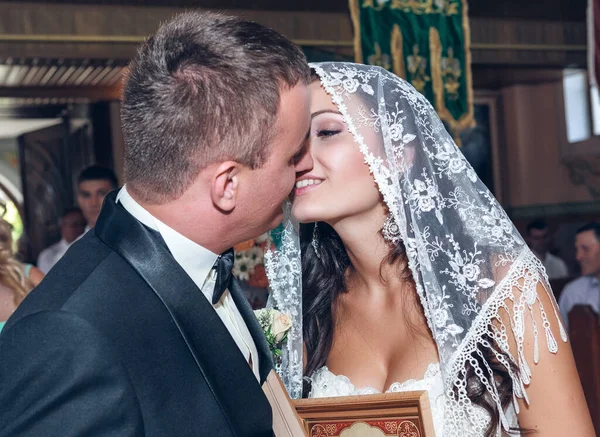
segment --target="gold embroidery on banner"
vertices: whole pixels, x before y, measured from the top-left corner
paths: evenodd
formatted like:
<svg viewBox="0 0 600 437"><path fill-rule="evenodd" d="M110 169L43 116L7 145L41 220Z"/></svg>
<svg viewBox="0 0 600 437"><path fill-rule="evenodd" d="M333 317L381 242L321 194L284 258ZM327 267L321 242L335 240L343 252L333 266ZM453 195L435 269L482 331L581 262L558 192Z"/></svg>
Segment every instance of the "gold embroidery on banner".
<svg viewBox="0 0 600 437"><path fill-rule="evenodd" d="M427 64L427 59L419 55L419 47L417 43L413 47L413 54L407 57L408 65L407 69L411 76L410 81L417 91L423 93L426 85L432 79L426 74Z"/></svg>
<svg viewBox="0 0 600 437"><path fill-rule="evenodd" d="M381 11L389 1L390 0L363 0L362 8L371 8L377 11Z"/></svg>
<svg viewBox="0 0 600 437"><path fill-rule="evenodd" d="M374 48L375 53L371 55L367 58L368 64L373 65L379 66L387 70L389 70L391 66L390 60L390 56L387 54L383 54L380 47L378 43L375 43Z"/></svg>
<svg viewBox="0 0 600 437"><path fill-rule="evenodd" d="M404 11L422 15L426 13L435 14L443 14L447 16L461 14L464 45L464 59L462 64L448 51L447 57L442 59L440 35L434 28L430 28L430 77L427 76L427 61L419 53L419 47L413 47L413 54L405 59L403 53L402 34L397 24L393 27L391 38L391 60L394 73L408 80L407 73L414 69L416 77L410 81L422 93L428 82L431 81L434 95L434 106L439 115L447 124L456 142L460 145L460 132L475 125L473 110L473 98L471 62L470 32L467 0L349 0L349 3L354 31L355 62L361 63L366 62L363 58L360 16L361 7L380 11L387 6L391 9L400 9ZM445 93L449 100L458 100L451 97L453 95L460 97L461 84L459 79L460 75L464 75L465 84L462 92L466 94L466 111L458 119L454 118L446 106ZM462 4L462 10L458 9Z"/></svg>
<svg viewBox="0 0 600 437"><path fill-rule="evenodd" d="M461 0L362 0L362 8L370 8L379 11L383 10L385 6L389 3L390 9L402 10L404 12L411 12L418 15L432 15L430 14L449 16L454 15L458 15L459 11L459 5Z"/></svg>
<svg viewBox="0 0 600 437"><path fill-rule="evenodd" d="M454 51L451 46L448 50L448 57L441 57L441 72L443 80L446 97L451 100L458 100L459 96L460 79L462 75L462 72L459 60L454 57Z"/></svg>

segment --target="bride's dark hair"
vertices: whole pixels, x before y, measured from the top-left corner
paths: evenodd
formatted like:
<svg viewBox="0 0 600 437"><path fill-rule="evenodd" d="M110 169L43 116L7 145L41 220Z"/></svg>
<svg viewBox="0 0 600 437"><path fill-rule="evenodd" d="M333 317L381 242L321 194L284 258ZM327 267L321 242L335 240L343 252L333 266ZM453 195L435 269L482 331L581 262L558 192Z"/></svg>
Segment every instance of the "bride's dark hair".
<svg viewBox="0 0 600 437"><path fill-rule="evenodd" d="M300 233L303 287L303 337L306 350L306 365L304 371L304 376L311 376L316 370L325 365L332 347L335 318L335 304L338 297L347 291L345 278L347 270L352 267L351 263L340 237L329 224L318 222L318 242L319 258L315 253L312 241L314 223L301 225ZM486 410L492 419L484 437L493 437L500 424L500 415L495 402L483 383L479 379L471 365L466 366L468 396L474 404ZM493 352L487 348L480 351L493 372L504 411L508 407L512 399L512 382L508 371L495 357ZM391 249L388 255L382 262L400 266L398 272L400 277L414 283L413 276L408 266L405 248L403 242ZM310 389L310 381L305 377L303 393L304 397L308 396ZM488 342L495 345L494 339L487 337ZM496 345L496 353L503 354ZM475 358L481 361L481 357L475 353ZM512 372L519 372L515 365ZM525 434L525 430L513 430ZM483 367L483 363L478 364Z"/></svg>

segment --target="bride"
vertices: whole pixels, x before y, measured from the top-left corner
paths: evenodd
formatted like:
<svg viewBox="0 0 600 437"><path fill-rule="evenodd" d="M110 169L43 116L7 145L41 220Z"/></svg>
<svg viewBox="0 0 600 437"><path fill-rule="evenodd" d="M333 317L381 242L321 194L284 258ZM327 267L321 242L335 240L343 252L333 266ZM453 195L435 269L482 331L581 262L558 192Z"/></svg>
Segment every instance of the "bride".
<svg viewBox="0 0 600 437"><path fill-rule="evenodd" d="M313 170L299 176L293 196L291 215L281 235L273 235L278 249L266 257L272 293L271 304L295 317L294 323L280 373L291 395L317 397L341 396L428 389L437 437L520 435L535 430L539 436L594 436L594 432L566 335L544 271L493 196L478 179L426 99L403 80L378 67L344 63L314 64L315 78L310 87L312 120L308 149L314 161Z"/></svg>

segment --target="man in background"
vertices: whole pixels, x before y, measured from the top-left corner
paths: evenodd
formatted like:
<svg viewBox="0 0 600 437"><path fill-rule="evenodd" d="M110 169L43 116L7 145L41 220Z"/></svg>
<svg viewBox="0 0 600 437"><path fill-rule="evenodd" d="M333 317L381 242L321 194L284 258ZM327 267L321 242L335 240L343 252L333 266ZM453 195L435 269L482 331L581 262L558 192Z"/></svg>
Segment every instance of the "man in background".
<svg viewBox="0 0 600 437"><path fill-rule="evenodd" d="M568 270L564 261L558 257L551 254L549 251L551 243L551 235L549 227L545 220L539 219L528 224L527 229L527 235L529 244L531 249L540 260L546 269L547 274L549 279L559 279L568 277Z"/></svg>
<svg viewBox="0 0 600 437"><path fill-rule="evenodd" d="M566 285L559 299L559 305L561 313L566 324L568 324L568 315L572 308L577 305L589 305L595 312L600 314L600 223L593 222L584 226L577 231L575 244L576 248L576 258L581 268L581 272L582 276Z"/></svg>
<svg viewBox="0 0 600 437"><path fill-rule="evenodd" d="M78 239L83 234L86 227L86 221L80 208L71 208L64 213L59 224L60 226L61 240L45 249L40 254L37 262L37 266L45 275L65 253L72 243Z"/></svg>
<svg viewBox="0 0 600 437"><path fill-rule="evenodd" d="M77 202L87 222L85 232L94 227L101 210L102 205L105 197L108 193L118 188L118 184L117 179L113 171L105 167L94 165L83 170L80 174L78 179Z"/></svg>

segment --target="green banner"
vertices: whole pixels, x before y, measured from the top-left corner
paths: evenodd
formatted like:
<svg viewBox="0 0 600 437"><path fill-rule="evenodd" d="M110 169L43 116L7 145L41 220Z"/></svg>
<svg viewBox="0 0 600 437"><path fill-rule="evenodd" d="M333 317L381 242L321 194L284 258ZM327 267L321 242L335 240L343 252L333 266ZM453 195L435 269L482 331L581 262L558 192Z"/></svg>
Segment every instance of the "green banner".
<svg viewBox="0 0 600 437"><path fill-rule="evenodd" d="M355 32L355 54L357 62L382 66L408 81L430 101L452 132L457 139L461 130L474 126L473 110L470 43L470 38L466 0L349 0Z"/></svg>

